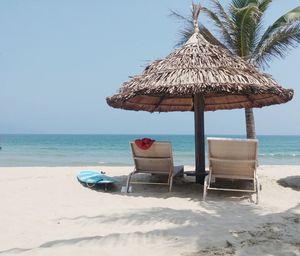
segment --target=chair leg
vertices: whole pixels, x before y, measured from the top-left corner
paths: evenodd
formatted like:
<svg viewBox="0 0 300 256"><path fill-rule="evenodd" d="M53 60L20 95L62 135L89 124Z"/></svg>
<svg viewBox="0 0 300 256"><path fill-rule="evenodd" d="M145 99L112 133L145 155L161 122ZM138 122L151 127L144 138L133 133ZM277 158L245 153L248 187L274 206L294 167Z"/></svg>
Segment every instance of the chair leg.
<svg viewBox="0 0 300 256"><path fill-rule="evenodd" d="M207 192L208 183L209 175L207 175L204 180L203 196L203 201L205 201L206 200Z"/></svg>
<svg viewBox="0 0 300 256"><path fill-rule="evenodd" d="M134 173L136 171L131 172L128 176L126 186L126 193L130 192L129 191L129 189L131 178L131 177Z"/></svg>
<svg viewBox="0 0 300 256"><path fill-rule="evenodd" d="M170 181L169 188L169 192L173 191L172 190L173 178L173 174L170 178L170 179L169 183Z"/></svg>
<svg viewBox="0 0 300 256"><path fill-rule="evenodd" d="M260 185L257 175L255 179L256 183L256 204L260 203L259 202L260 187Z"/></svg>

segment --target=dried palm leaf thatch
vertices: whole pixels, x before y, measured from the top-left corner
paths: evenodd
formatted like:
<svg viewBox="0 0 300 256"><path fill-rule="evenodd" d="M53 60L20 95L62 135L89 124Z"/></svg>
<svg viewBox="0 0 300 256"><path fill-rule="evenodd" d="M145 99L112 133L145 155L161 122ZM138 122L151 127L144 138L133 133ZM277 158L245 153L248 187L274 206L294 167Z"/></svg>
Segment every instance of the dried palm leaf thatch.
<svg viewBox="0 0 300 256"><path fill-rule="evenodd" d="M144 72L140 75L132 77L129 81L124 83L117 94L107 98L107 103L112 107L130 110L142 110L152 112L187 111L194 111L193 96L200 93L204 99L206 111L212 111L222 109L249 108L268 106L268 105L285 103L293 98L293 90L280 87L269 75L260 72L252 65L241 58L232 54L227 50L219 45L214 45L208 42L199 32L198 23L195 23L195 32L185 44L170 54L164 59L155 61L145 68Z"/></svg>

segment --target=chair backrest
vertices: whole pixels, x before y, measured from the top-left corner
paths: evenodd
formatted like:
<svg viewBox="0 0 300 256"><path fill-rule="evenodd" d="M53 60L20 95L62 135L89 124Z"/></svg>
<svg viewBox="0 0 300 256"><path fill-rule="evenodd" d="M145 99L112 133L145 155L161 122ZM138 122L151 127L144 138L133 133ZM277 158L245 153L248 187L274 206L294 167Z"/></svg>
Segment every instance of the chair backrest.
<svg viewBox="0 0 300 256"><path fill-rule="evenodd" d="M239 176L251 178L254 178L257 165L257 149L258 141L253 139L234 139L212 138L208 138L208 153L209 163L210 169L213 175L218 175Z"/></svg>
<svg viewBox="0 0 300 256"><path fill-rule="evenodd" d="M152 173L170 174L173 170L173 165L172 148L170 142L154 142L149 149L145 150L139 148L134 142L130 142L130 144L133 156L135 166L136 170Z"/></svg>

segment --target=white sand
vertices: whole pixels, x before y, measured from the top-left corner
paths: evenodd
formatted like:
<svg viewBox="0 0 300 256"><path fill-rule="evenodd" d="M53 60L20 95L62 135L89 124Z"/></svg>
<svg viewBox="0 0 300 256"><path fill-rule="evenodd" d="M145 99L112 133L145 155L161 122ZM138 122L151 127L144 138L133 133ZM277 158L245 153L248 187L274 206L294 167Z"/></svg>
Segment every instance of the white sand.
<svg viewBox="0 0 300 256"><path fill-rule="evenodd" d="M239 197L244 194L217 192L209 192L207 203L201 201L202 186L191 183L189 179L175 181L174 192L168 193L166 187L138 185L133 187L135 193L123 194L119 192L120 186L108 192L92 190L81 185L75 178L78 170L87 168L69 167L0 168L0 195L1 199L0 220L0 255L129 255L156 255L291 255L300 255L300 190L279 185L277 181L285 177L296 176L289 181L300 177L300 166L263 166L258 169L262 185L261 200L259 205L252 204L247 197ZM92 169L105 170L109 175L116 176L120 184L124 184L131 167L93 167Z"/></svg>

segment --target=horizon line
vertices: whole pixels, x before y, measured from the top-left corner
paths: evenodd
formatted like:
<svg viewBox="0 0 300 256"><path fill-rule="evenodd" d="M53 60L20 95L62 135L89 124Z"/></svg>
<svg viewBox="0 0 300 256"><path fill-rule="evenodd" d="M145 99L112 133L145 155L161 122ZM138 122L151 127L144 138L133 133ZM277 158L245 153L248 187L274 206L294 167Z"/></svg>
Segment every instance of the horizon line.
<svg viewBox="0 0 300 256"><path fill-rule="evenodd" d="M157 136L155 135L162 136L192 136L195 134L193 133L169 133L171 134L163 133L0 133L0 137L2 135L122 135L126 136L133 135L152 135ZM246 136L246 134L234 134L216 133L213 133L209 134L205 134L205 136L209 136L213 135L220 136ZM257 136L300 136L300 134L257 134Z"/></svg>

